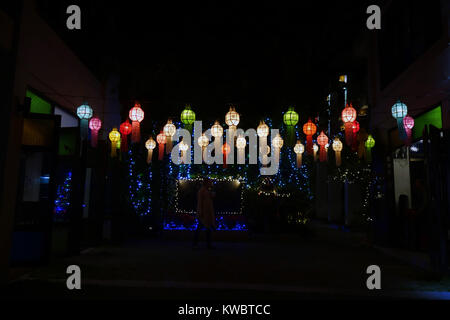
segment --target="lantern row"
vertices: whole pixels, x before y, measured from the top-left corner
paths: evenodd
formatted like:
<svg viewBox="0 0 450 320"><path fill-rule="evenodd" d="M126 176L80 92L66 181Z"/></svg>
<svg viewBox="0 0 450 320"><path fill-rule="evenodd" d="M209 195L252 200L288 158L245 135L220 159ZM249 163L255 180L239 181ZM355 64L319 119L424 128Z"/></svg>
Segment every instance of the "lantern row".
<svg viewBox="0 0 450 320"><path fill-rule="evenodd" d="M371 150L375 145L375 139L364 131L360 131L360 124L356 121L357 113L350 103L342 110L341 117L344 124L345 136L345 144L359 154L364 154L369 163L371 158ZM140 104L136 102L129 112L129 118L119 126L119 130L114 127L108 135L111 142L111 156L116 157L116 149L120 148L122 152L128 151L128 140L127 136L131 134L132 143L140 142L140 124L144 118L144 113ZM306 136L306 147L298 140L293 149L297 156L297 166L302 167L302 156L305 151L317 160L317 152L321 162L327 161L327 152L329 145L329 139L322 130L317 137L317 145L313 143L313 137L317 132L317 126L309 119L303 126L303 132ZM159 145L159 160L163 160L165 150L168 155L173 147L173 138L177 129L170 118L155 140L151 137L146 141L145 146L148 151L147 163L151 162L153 151ZM102 125L101 119L93 116L93 110L86 102L77 108L77 114L80 119L80 127L82 140L87 138L87 128L91 129L91 147L97 147L98 133ZM414 119L407 112L407 106L398 100L392 108L392 115L397 121L400 138L410 145ZM287 128L287 137L290 145L295 136L295 127L298 123L299 116L292 106L283 116L283 121ZM229 132L233 137L240 120L240 116L232 105L225 117L225 122L229 128ZM270 152L270 147L266 145L270 129L262 120L257 128L260 146L266 146L267 150L262 154L267 156ZM192 124L196 121L196 116L190 105L187 105L181 114L181 121L188 129L192 129ZM336 165L341 166L341 153L343 149L343 144L337 136L332 143L332 148L335 153ZM211 128L211 135L215 138L223 137L223 129L217 120ZM246 144L245 138L240 135L236 140L236 146L238 150L238 157L242 157ZM272 146L279 151L285 143L279 134L272 141ZM197 142L203 151L210 142L203 132ZM225 143L221 150L224 156L224 165L226 168L226 155L231 152L229 145ZM183 157L189 148L182 140L179 147Z"/></svg>

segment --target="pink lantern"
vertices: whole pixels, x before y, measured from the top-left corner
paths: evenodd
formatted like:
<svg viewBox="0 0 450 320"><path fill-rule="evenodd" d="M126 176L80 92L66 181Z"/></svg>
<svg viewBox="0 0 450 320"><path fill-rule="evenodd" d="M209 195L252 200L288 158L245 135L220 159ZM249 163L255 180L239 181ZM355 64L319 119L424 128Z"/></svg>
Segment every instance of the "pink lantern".
<svg viewBox="0 0 450 320"><path fill-rule="evenodd" d="M354 130L353 132L353 123L356 119L357 115L356 111L352 106L352 104L349 105L347 105L345 109L343 109L341 116L342 121L343 121L345 126L345 130L346 144L349 146L353 145L352 144Z"/></svg>
<svg viewBox="0 0 450 320"><path fill-rule="evenodd" d="M411 116L407 115L403 118L403 122L404 128L406 132L407 137L406 141L406 145L408 145L409 146L411 144L412 130L414 126L414 120Z"/></svg>
<svg viewBox="0 0 450 320"><path fill-rule="evenodd" d="M319 136L318 135L317 141L320 147L320 155L319 157L321 162L323 162L327 161L327 153L326 146L328 143L328 137L324 134L323 130Z"/></svg>
<svg viewBox="0 0 450 320"><path fill-rule="evenodd" d="M95 148L96 146L97 148L98 135L98 131L100 130L102 123L100 119L96 117L94 117L90 119L89 123L89 127L91 131L91 146Z"/></svg>

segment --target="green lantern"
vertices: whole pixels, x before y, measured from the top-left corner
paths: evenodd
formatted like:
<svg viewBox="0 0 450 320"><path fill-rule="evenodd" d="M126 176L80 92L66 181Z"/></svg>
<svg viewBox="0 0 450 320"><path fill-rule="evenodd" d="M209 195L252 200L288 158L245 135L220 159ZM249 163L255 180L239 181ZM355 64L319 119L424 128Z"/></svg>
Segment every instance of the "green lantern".
<svg viewBox="0 0 450 320"><path fill-rule="evenodd" d="M369 135L365 143L366 151L366 158L369 163L372 161L371 149L375 146L375 139L371 136L373 135Z"/></svg>
<svg viewBox="0 0 450 320"><path fill-rule="evenodd" d="M190 105L187 105L181 114L181 122L186 125L192 125L195 121L196 117L195 112L191 109Z"/></svg>
<svg viewBox="0 0 450 320"><path fill-rule="evenodd" d="M294 129L299 120L299 116L297 112L295 112L294 107L289 107L287 112L283 114L283 120L285 124L287 127L287 139L286 143L288 146L292 146L295 144L296 140L295 133L295 129Z"/></svg>
<svg viewBox="0 0 450 320"><path fill-rule="evenodd" d="M299 116L297 112L296 113L293 107L289 107L288 111L284 114L283 118L284 122L287 126L294 126L298 123L299 119Z"/></svg>

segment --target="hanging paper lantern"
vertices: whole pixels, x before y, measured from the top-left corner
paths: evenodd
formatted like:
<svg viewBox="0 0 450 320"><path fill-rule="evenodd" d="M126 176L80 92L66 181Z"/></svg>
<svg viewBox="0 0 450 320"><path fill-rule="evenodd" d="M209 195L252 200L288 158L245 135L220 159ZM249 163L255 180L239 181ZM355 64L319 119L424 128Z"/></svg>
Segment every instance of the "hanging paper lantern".
<svg viewBox="0 0 450 320"><path fill-rule="evenodd" d="M277 134L275 138L273 138L272 143L273 147L277 149L278 149L278 151L281 149L284 143L284 142L281 136L279 135L281 134Z"/></svg>
<svg viewBox="0 0 450 320"><path fill-rule="evenodd" d="M189 148L188 144L184 143L184 141L181 141L179 146L180 152L181 150L181 155L182 163L187 163L188 152L187 154L187 152Z"/></svg>
<svg viewBox="0 0 450 320"><path fill-rule="evenodd" d="M127 120L121 124L119 129L121 134L121 151L123 152L127 152L128 150L128 135L130 135L132 131L132 127L131 123Z"/></svg>
<svg viewBox="0 0 450 320"><path fill-rule="evenodd" d="M297 124L299 120L299 116L297 112L296 113L294 107L289 107L287 112L283 114L283 119L284 123L287 127L287 144L288 146L292 146L294 144L295 140L295 127Z"/></svg>
<svg viewBox="0 0 450 320"><path fill-rule="evenodd" d="M332 147L335 153L336 162L336 166L338 166L338 168L341 164L341 153L343 149L343 145L339 138L337 137L336 136L333 142Z"/></svg>
<svg viewBox="0 0 450 320"><path fill-rule="evenodd" d="M227 157L228 155L231 151L231 147L226 143L222 145L223 162L223 168L227 168Z"/></svg>
<svg viewBox="0 0 450 320"><path fill-rule="evenodd" d="M238 150L238 164L245 163L245 151L246 145L247 143L245 138L241 135L240 134L236 141L236 147Z"/></svg>
<svg viewBox="0 0 450 320"><path fill-rule="evenodd" d="M85 102L77 108L77 115L80 119L80 134L82 139L84 140L87 138L88 132L88 125L89 119L91 119L93 115L93 109Z"/></svg>
<svg viewBox="0 0 450 320"><path fill-rule="evenodd" d="M169 119L167 123L164 127L163 130L166 136L166 151L168 155L172 150L173 140L173 136L175 135L176 131L176 126L173 124L171 119Z"/></svg>
<svg viewBox="0 0 450 320"><path fill-rule="evenodd" d="M140 104L136 102L134 106L129 112L129 118L130 118L132 122L132 127L131 140L134 144L140 141L140 122L142 122L144 118L144 112L141 108Z"/></svg>
<svg viewBox="0 0 450 320"><path fill-rule="evenodd" d="M346 144L351 147L352 146L353 130L353 122L356 120L357 114L356 110L352 107L352 103L345 108L343 110L341 114L341 118L344 123L345 128L345 132Z"/></svg>
<svg viewBox="0 0 450 320"><path fill-rule="evenodd" d="M97 147L98 136L98 132L101 128L102 123L100 119L96 117L94 117L90 119L89 123L89 127L91 131L91 146L95 148L96 147Z"/></svg>
<svg viewBox="0 0 450 320"><path fill-rule="evenodd" d="M391 113L392 111L392 115L397 121L397 123L399 131L399 136L401 140L406 140L407 136L406 137L406 132L403 123L403 118L407 115L408 111L408 109L406 105L399 100L392 106Z"/></svg>
<svg viewBox="0 0 450 320"><path fill-rule="evenodd" d="M198 144L202 149L202 158L206 157L205 156L205 150L209 143L210 142L208 138L205 134L201 134L203 135L198 138Z"/></svg>
<svg viewBox="0 0 450 320"><path fill-rule="evenodd" d="M294 147L294 153L295 151L297 158L296 156L297 164L297 168L301 168L302 164L302 154L304 153L305 149L304 145L299 141L298 140L296 144Z"/></svg>
<svg viewBox="0 0 450 320"><path fill-rule="evenodd" d="M156 146L156 142L154 141L152 137L151 137L146 141L145 146L148 151L147 162L148 164L151 163L153 151Z"/></svg>
<svg viewBox="0 0 450 320"><path fill-rule="evenodd" d="M161 131L156 137L159 148L158 158L160 161L163 160L164 154L164 147L166 143L167 138L163 131Z"/></svg>
<svg viewBox="0 0 450 320"><path fill-rule="evenodd" d="M369 163L372 161L371 150L375 145L375 141L372 135L368 135L368 137L365 143L366 149L366 158Z"/></svg>
<svg viewBox="0 0 450 320"><path fill-rule="evenodd" d="M313 155L314 161L317 161L317 153L319 150L319 149L318 145L314 143L313 148Z"/></svg>
<svg viewBox="0 0 450 320"><path fill-rule="evenodd" d="M117 145L118 141L120 141L121 136L117 128L113 128L111 132L109 134L109 138L111 142L111 157L116 157L116 153Z"/></svg>
<svg viewBox="0 0 450 320"><path fill-rule="evenodd" d="M307 123L305 123L303 127L303 131L307 138L307 147L306 149L309 154L313 154L313 135L316 133L317 129L316 125L309 119Z"/></svg>
<svg viewBox="0 0 450 320"><path fill-rule="evenodd" d="M323 130L319 136L318 136L317 140L320 147L320 161L323 162L327 161L327 153L326 146L328 143L328 137L324 134Z"/></svg>
<svg viewBox="0 0 450 320"><path fill-rule="evenodd" d="M221 138L223 135L223 128L219 123L217 120L211 128L211 135L215 138Z"/></svg>
<svg viewBox="0 0 450 320"><path fill-rule="evenodd" d="M364 128L360 128L362 129L357 133L356 141L357 139L358 148L357 146L358 157L361 159L366 157L366 152L365 143L368 138L368 135L365 129Z"/></svg>
<svg viewBox="0 0 450 320"><path fill-rule="evenodd" d="M181 116L181 122L184 124L186 129L190 131L192 131L192 124L195 122L196 118L195 112L192 110L190 105L186 105L185 109L182 111Z"/></svg>
<svg viewBox="0 0 450 320"><path fill-rule="evenodd" d="M407 115L403 118L403 126L404 126L407 138L406 141L405 140L407 146L410 146L411 144L412 130L414 127L414 120L411 116Z"/></svg>
<svg viewBox="0 0 450 320"><path fill-rule="evenodd" d="M357 134L360 130L360 126L359 122L355 120L352 124L352 129L353 133L352 140L352 151L355 152L357 151L358 147L357 139L356 138Z"/></svg>
<svg viewBox="0 0 450 320"><path fill-rule="evenodd" d="M260 123L258 127L257 128L257 134L259 138L259 142L260 150L261 151L262 146L267 145L267 138L269 134L269 128L265 123L264 121L260 121ZM263 157L262 163L264 164L266 161L267 155L263 153L262 154L262 159Z"/></svg>
<svg viewBox="0 0 450 320"><path fill-rule="evenodd" d="M237 128L238 123L239 125L240 119L240 115L235 111L235 107L233 106L231 106L228 113L225 116L225 121L226 123L229 127L229 133L230 137L233 137Z"/></svg>

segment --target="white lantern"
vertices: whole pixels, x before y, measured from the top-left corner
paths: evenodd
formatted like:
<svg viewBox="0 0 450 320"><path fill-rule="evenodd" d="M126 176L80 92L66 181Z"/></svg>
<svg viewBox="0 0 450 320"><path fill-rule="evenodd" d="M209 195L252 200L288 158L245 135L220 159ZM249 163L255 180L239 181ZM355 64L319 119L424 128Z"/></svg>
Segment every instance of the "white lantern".
<svg viewBox="0 0 450 320"><path fill-rule="evenodd" d="M213 126L212 125L211 131L211 135L216 138L219 138L223 136L223 128L219 123L217 120Z"/></svg>
<svg viewBox="0 0 450 320"><path fill-rule="evenodd" d="M302 165L302 154L303 154L305 150L305 146L299 141L297 141L297 143L294 147L294 152L296 153L297 157L297 168L300 168Z"/></svg>
<svg viewBox="0 0 450 320"><path fill-rule="evenodd" d="M148 163L150 163L152 159L152 155L153 151L156 146L156 142L154 141L152 137L151 137L146 141L145 146L148 151L147 162Z"/></svg>
<svg viewBox="0 0 450 320"><path fill-rule="evenodd" d="M168 155L171 151L172 149L172 139L176 132L176 126L171 122L173 121L169 119L166 125L164 126L163 131L167 138L166 141L166 151Z"/></svg>

